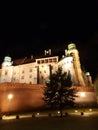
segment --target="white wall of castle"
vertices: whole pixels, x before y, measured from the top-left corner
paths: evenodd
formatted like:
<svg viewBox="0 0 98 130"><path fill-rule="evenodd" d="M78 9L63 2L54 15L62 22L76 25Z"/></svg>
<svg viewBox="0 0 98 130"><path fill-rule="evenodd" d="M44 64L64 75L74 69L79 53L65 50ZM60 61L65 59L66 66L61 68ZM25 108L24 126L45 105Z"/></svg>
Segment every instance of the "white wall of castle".
<svg viewBox="0 0 98 130"><path fill-rule="evenodd" d="M78 81L81 86L85 86L85 84L82 74L81 66L80 62L79 53L77 49L75 48L73 49L68 49L68 53L73 56L73 64L76 76L78 79Z"/></svg>
<svg viewBox="0 0 98 130"><path fill-rule="evenodd" d="M58 61L59 57L57 56L41 58L35 60L35 62L29 63L24 64L15 66L12 65L12 61L9 61L12 58L7 57L3 58L5 59L3 63L2 64L2 68L0 70L0 82L9 82L20 83L37 84L45 84L46 81L47 83L49 76L52 74L50 73L55 73L59 66L61 66L64 72L70 72L73 83L73 85L76 85L85 86L85 84L82 73L80 61L79 57L79 53L74 44L70 44L71 46L72 47L67 49L69 50L65 52L70 55L65 56L67 55L65 54L60 61ZM71 52L73 54L71 57ZM7 59L8 61L6 61Z"/></svg>
<svg viewBox="0 0 98 130"><path fill-rule="evenodd" d="M9 66L7 67L3 67L3 69L1 69L1 79L0 77L1 82L11 82L13 71L13 66Z"/></svg>
<svg viewBox="0 0 98 130"><path fill-rule="evenodd" d="M36 64L34 63L28 63L30 64L25 64L13 67L13 73L12 78L12 82L26 83L37 84L37 71Z"/></svg>
<svg viewBox="0 0 98 130"><path fill-rule="evenodd" d="M75 71L73 63L73 57L69 56L64 58L58 63L60 67L61 65L64 73L65 72L69 73L70 71L72 82L73 80L73 85L78 85L78 81Z"/></svg>
<svg viewBox="0 0 98 130"><path fill-rule="evenodd" d="M29 63L31 64L27 64L15 66L3 67L1 70L1 77L0 82L7 82L22 83L28 83L37 84L37 71L36 64L34 63Z"/></svg>
<svg viewBox="0 0 98 130"><path fill-rule="evenodd" d="M57 69L57 64L53 63L49 64L40 64L39 67L39 83L41 84L45 84L45 82L47 82L49 78L50 74L50 73L54 73ZM50 69L50 67L51 67L51 68Z"/></svg>
<svg viewBox="0 0 98 130"><path fill-rule="evenodd" d="M57 69L57 63L53 62L44 63L40 62L42 63L38 64L37 61L35 62L26 64L14 66L5 66L1 68L3 69L0 69L0 81L1 83L4 82L22 83L26 83L37 84L37 83L41 84L45 84L46 80L47 82L50 75L50 66L51 68L51 73L54 73ZM49 60L55 57L50 57L52 58L48 58ZM45 57L44 59L46 59ZM41 58L40 60L42 60Z"/></svg>

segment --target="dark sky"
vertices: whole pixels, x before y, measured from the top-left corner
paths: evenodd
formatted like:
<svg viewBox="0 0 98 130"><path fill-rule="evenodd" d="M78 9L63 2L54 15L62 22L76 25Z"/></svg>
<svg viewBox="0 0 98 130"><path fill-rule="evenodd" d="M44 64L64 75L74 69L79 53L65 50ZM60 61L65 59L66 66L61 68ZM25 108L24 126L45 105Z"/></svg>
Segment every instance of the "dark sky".
<svg viewBox="0 0 98 130"><path fill-rule="evenodd" d="M70 42L74 42L76 45L79 51L80 55L81 65L85 70L90 72L94 79L98 72L98 53L97 55L98 47L98 2L97 0L89 1L84 0L86 1L81 0L77 1L66 0L66 3L64 0L64 3L59 1L49 3L47 0L47 3L41 1L39 4L39 2L33 3L26 2L20 3L8 3L4 4L1 10L0 11L0 46L1 44L0 51L0 61L1 63L5 55L9 55L13 58L11 59L16 59L21 57L30 56L31 54L36 55L43 53L43 50L46 49L51 48L51 49L56 51L57 50L64 51L64 50Z"/></svg>

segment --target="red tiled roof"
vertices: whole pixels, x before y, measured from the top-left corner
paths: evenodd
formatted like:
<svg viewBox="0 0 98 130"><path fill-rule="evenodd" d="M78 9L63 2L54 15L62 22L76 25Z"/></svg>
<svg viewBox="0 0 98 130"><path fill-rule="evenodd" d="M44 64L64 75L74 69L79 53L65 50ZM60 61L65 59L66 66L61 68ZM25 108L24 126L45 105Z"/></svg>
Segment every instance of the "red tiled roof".
<svg viewBox="0 0 98 130"><path fill-rule="evenodd" d="M29 63L34 62L36 60L34 58L30 58L24 57L26 58L17 59L13 61L13 65L19 65Z"/></svg>

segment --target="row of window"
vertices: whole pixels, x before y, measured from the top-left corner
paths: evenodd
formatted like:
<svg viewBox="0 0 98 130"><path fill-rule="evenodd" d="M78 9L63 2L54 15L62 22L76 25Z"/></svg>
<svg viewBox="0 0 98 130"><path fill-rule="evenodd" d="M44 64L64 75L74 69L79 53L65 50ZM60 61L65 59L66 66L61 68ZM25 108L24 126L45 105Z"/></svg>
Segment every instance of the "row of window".
<svg viewBox="0 0 98 130"><path fill-rule="evenodd" d="M9 72L5 71L5 75L9 74L7 73ZM32 75L28 76L31 78L32 78ZM44 73L46 73L46 70L44 70ZM25 71L22 71L22 75L24 72ZM16 73L15 71L14 76ZM32 72L31 70L30 72ZM41 74L41 71L40 72Z"/></svg>
<svg viewBox="0 0 98 130"><path fill-rule="evenodd" d="M21 76L22 81L25 77L26 76ZM32 78L32 75L29 75L29 78ZM13 78L14 82L16 79L17 78ZM36 78L37 77L33 78L36 79Z"/></svg>
<svg viewBox="0 0 98 130"><path fill-rule="evenodd" d="M24 69L23 71L22 69L22 73L25 73ZM30 69L29 72L32 72L32 69Z"/></svg>
<svg viewBox="0 0 98 130"><path fill-rule="evenodd" d="M49 58L51 59L47 59L37 60L37 62L38 64L49 63L57 62L57 58Z"/></svg>
<svg viewBox="0 0 98 130"><path fill-rule="evenodd" d="M5 71L5 75L8 75L8 71ZM22 69L22 74L25 73L24 69L23 71ZM32 69L30 69L29 72L32 72ZM16 72L12 73L15 75L16 75Z"/></svg>

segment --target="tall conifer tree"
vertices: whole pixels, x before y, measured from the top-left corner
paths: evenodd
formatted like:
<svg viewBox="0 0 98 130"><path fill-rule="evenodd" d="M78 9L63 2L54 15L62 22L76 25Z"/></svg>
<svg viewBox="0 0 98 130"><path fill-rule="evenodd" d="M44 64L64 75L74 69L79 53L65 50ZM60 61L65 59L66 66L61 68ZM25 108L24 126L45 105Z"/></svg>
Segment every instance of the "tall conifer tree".
<svg viewBox="0 0 98 130"><path fill-rule="evenodd" d="M70 106L74 106L74 102L76 95L76 91L72 86L72 84L70 72L69 73L63 72L61 67L59 67L57 71L49 77L49 82L46 83L45 94L44 92L45 98L46 105L47 105L51 108L57 109L57 107L60 111L62 117L62 111L65 107Z"/></svg>

